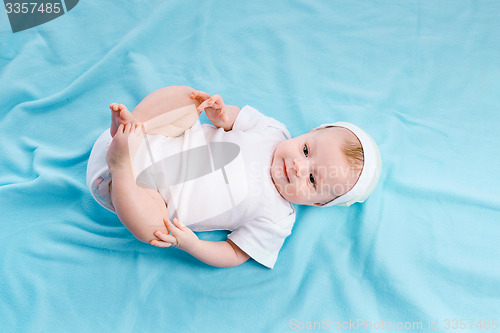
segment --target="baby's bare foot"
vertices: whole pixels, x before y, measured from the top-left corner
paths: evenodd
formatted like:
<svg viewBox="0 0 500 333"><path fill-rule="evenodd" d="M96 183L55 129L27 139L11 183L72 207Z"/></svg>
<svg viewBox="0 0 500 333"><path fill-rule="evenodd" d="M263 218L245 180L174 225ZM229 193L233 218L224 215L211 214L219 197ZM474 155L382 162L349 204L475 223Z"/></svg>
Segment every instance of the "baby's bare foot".
<svg viewBox="0 0 500 333"><path fill-rule="evenodd" d="M111 120L110 133L113 138L116 133L118 128L120 124L126 125L131 123L135 123L135 120L133 116L126 107L125 105L116 103L112 103L109 107L111 111Z"/></svg>
<svg viewBox="0 0 500 333"><path fill-rule="evenodd" d="M124 125L122 124L119 125L107 152L106 161L111 172L118 170L133 170L133 162L138 149L143 141L143 132L142 123L129 124Z"/></svg>

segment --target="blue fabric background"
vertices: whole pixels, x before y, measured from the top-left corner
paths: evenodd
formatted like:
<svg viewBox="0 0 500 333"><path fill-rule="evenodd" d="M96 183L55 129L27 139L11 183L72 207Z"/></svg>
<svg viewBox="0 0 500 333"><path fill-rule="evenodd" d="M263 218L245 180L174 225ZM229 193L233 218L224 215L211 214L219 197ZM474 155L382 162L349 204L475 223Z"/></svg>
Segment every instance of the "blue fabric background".
<svg viewBox="0 0 500 333"><path fill-rule="evenodd" d="M69 13L43 25L13 34L4 7L0 7L0 320L1 332L192 331L279 332L293 330L294 323L368 321L394 323L439 321L439 331L451 332L444 327L446 319L500 319L500 151L500 1L258 1L111 1L83 0ZM149 93L167 85L186 85L223 96L227 104L248 104L286 124L294 137L324 122L349 121L368 131L380 145L384 167L378 188L364 204L329 208L297 207L297 220L292 234L286 241L273 271L251 261L232 269L211 268L177 249L161 249L137 242L116 217L94 202L85 185L86 164L94 140L109 124L109 103L120 102L132 109ZM225 232L199 233L201 239L225 239ZM485 332L476 327L467 331Z"/></svg>

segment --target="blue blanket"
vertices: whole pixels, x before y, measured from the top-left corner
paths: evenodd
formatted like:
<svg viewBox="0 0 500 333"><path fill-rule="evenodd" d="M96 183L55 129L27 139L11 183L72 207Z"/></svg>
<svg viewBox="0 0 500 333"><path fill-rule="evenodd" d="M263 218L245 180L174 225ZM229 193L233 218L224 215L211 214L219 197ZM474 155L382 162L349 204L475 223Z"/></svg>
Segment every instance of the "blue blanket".
<svg viewBox="0 0 500 333"><path fill-rule="evenodd" d="M0 10L0 332L90 332L191 331L278 332L299 329L359 330L402 329L406 331L484 332L500 325L500 153L500 1L298 1L110 1L82 0L70 11L46 23L13 34L5 8ZM114 215L95 203L85 185L86 164L93 142L110 123L109 103L120 102L132 109L150 92L168 85L186 85L221 95L228 104L250 105L286 124L294 137L324 122L349 121L368 131L379 145L384 163L379 185L366 202L348 207L321 208L297 206L297 220L291 236L287 238L273 271L251 260L233 269L211 268L178 249L160 249L137 241ZM199 233L200 239L225 240L225 231Z"/></svg>

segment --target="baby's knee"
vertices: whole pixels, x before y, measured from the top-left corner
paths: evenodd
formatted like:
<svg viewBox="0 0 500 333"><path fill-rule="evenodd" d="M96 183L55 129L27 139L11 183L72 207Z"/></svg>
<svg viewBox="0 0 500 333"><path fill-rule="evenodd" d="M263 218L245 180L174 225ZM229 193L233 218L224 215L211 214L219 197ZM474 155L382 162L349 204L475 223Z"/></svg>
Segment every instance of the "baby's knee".
<svg viewBox="0 0 500 333"><path fill-rule="evenodd" d="M139 240L142 242L147 243L154 239L158 239L154 235L154 231L161 231L165 233L169 233L165 225L163 220L169 217L169 212L167 207L163 199L159 193L154 191L150 191L151 199L155 204L154 208L149 212L145 212L142 216L142 223L134 224L134 230L131 230L132 234Z"/></svg>
<svg viewBox="0 0 500 333"><path fill-rule="evenodd" d="M154 235L153 233L149 234L133 234L137 240L138 240L144 243L148 243L148 245L150 241L154 239L157 239Z"/></svg>

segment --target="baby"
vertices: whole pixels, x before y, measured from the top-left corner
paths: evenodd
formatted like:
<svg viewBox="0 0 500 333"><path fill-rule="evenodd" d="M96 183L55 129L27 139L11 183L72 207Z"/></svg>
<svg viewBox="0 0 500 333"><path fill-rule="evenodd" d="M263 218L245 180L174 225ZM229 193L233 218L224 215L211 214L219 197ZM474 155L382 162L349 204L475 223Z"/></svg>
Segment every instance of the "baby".
<svg viewBox="0 0 500 333"><path fill-rule="evenodd" d="M352 124L341 122L323 125L293 139L284 125L248 106L241 108L231 105L225 105L221 97L187 87L169 87L158 90L147 97L130 113L124 105L111 104L111 125L95 143L89 161L87 172L87 184L96 200L106 208L116 213L123 224L140 240L158 247L177 247L208 264L219 267L238 266L250 258L272 269L285 239L291 232L295 219L295 211L292 203L315 206L348 206L356 202L363 202L376 186L381 171L381 158L377 146L368 134ZM150 120L177 112L190 105L196 108L195 118L204 110L212 125L202 125L203 137L208 141L211 157L218 153L214 143L228 143L237 148L229 164L216 167L205 184L216 184L194 187L193 181L160 188L148 188L139 184L135 163L151 155L151 150L167 152L177 143L186 149L196 136L195 127L175 132L175 127L163 128L170 135L153 135ZM231 230L226 241L201 241L194 231ZM233 208L221 211L215 208L223 201ZM143 146L145 141L151 143L147 153Z"/></svg>

